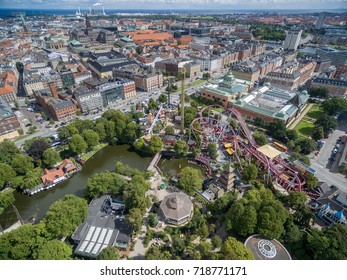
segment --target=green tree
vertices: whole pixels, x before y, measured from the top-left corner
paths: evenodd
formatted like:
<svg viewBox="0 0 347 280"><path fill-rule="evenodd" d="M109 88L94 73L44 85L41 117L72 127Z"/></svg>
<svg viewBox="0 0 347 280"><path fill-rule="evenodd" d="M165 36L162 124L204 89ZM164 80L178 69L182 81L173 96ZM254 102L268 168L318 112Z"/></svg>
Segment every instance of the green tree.
<svg viewBox="0 0 347 280"><path fill-rule="evenodd" d="M115 123L112 121L106 121L105 124L106 138L110 139L115 136Z"/></svg>
<svg viewBox="0 0 347 280"><path fill-rule="evenodd" d="M289 193L288 199L288 203L290 207L296 210L305 205L307 199L307 195L303 192L299 192L291 191Z"/></svg>
<svg viewBox="0 0 347 280"><path fill-rule="evenodd" d="M12 204L13 204L15 200L13 192L14 192L14 190L10 188L7 189L0 192L0 214L8 207ZM1 173L1 168L0 171Z"/></svg>
<svg viewBox="0 0 347 280"><path fill-rule="evenodd" d="M105 128L105 124L103 123L97 123L95 126L94 131L98 134L100 142L101 141L103 141L106 137L107 136Z"/></svg>
<svg viewBox="0 0 347 280"><path fill-rule="evenodd" d="M339 167L339 172L343 174L346 174L347 172L347 164L346 163L342 163Z"/></svg>
<svg viewBox="0 0 347 280"><path fill-rule="evenodd" d="M312 164L310 163L310 159L306 156L304 156L297 152L293 152L292 154L291 152L290 159L292 161L294 161L298 159L299 160L308 165Z"/></svg>
<svg viewBox="0 0 347 280"><path fill-rule="evenodd" d="M72 252L72 248L65 243L62 242L58 240L55 239L53 240L48 241L38 248L35 255L35 259L40 260L71 260Z"/></svg>
<svg viewBox="0 0 347 280"><path fill-rule="evenodd" d="M217 149L217 145L214 143L209 143L207 147L207 151L211 158L215 159L218 155Z"/></svg>
<svg viewBox="0 0 347 280"><path fill-rule="evenodd" d="M67 141L70 137L71 135L69 129L66 127L61 127L57 129L59 140L63 141Z"/></svg>
<svg viewBox="0 0 347 280"><path fill-rule="evenodd" d="M128 223L132 226L133 230L134 233L137 234L140 232L143 224L143 216L140 209L136 208L134 208L130 210L128 216L127 214L127 219Z"/></svg>
<svg viewBox="0 0 347 280"><path fill-rule="evenodd" d="M99 254L97 258L99 260L118 260L119 258L119 252L118 248L110 246L104 248Z"/></svg>
<svg viewBox="0 0 347 280"><path fill-rule="evenodd" d="M279 140L285 140L286 134L286 126L284 122L279 120L276 121L268 123L267 128L269 135Z"/></svg>
<svg viewBox="0 0 347 280"><path fill-rule="evenodd" d="M205 72L204 74L203 72L203 79L205 80L209 80L211 76L209 72Z"/></svg>
<svg viewBox="0 0 347 280"><path fill-rule="evenodd" d="M263 145L268 144L267 138L265 134L263 133L255 132L253 135L254 140L255 140L258 145L263 146Z"/></svg>
<svg viewBox="0 0 347 280"><path fill-rule="evenodd" d="M286 131L286 135L288 139L288 140L292 140L293 141L298 139L299 135L297 131L293 129L289 130Z"/></svg>
<svg viewBox="0 0 347 280"><path fill-rule="evenodd" d="M163 143L161 138L159 136L155 135L153 135L150 140L148 144L148 148L151 153L157 153L161 151L163 147Z"/></svg>
<svg viewBox="0 0 347 280"><path fill-rule="evenodd" d="M45 216L44 221L47 230L54 238L58 238L70 236L74 231L78 225L79 225L86 219L88 211L88 207L86 199L79 198L73 195L65 195L62 199L58 200L51 205L48 210Z"/></svg>
<svg viewBox="0 0 347 280"><path fill-rule="evenodd" d="M296 146L300 148L300 150L303 155L307 155L311 153L312 152L317 149L317 142L315 140L307 138L305 138L296 142Z"/></svg>
<svg viewBox="0 0 347 280"><path fill-rule="evenodd" d="M203 181L201 172L198 170L191 167L186 167L181 170L180 175L179 184L185 191L191 195L194 193L194 189L196 189L201 190Z"/></svg>
<svg viewBox="0 0 347 280"><path fill-rule="evenodd" d="M16 173L14 169L9 165L5 163L0 163L0 189L2 189L2 187L10 183L15 176L16 176ZM1 208L1 204L0 202L0 206ZM1 195L1 191L0 193Z"/></svg>
<svg viewBox="0 0 347 280"><path fill-rule="evenodd" d="M332 117L326 114L323 114L316 120L315 125L319 127L319 126L322 127L325 133L329 133L337 128L337 121Z"/></svg>
<svg viewBox="0 0 347 280"><path fill-rule="evenodd" d="M173 126L167 126L165 129L165 134L168 135L174 135L175 134L175 130Z"/></svg>
<svg viewBox="0 0 347 280"><path fill-rule="evenodd" d="M321 106L323 110L327 115L332 116L338 113L345 112L347 111L347 100L344 99L339 97L333 97L335 98L331 98L324 101Z"/></svg>
<svg viewBox="0 0 347 280"><path fill-rule="evenodd" d="M223 244L221 248L221 259L228 260L252 260L255 258L254 257L250 250L246 247L243 244L232 237L228 237L228 238Z"/></svg>
<svg viewBox="0 0 347 280"><path fill-rule="evenodd" d="M157 247L153 245L146 251L145 255L145 259L148 260L172 260L172 256L170 252L161 247Z"/></svg>
<svg viewBox="0 0 347 280"><path fill-rule="evenodd" d="M94 174L90 179L88 179L86 194L88 198L94 198L99 196L103 194L111 193L115 195L122 192L125 186L126 182L126 180L119 175L109 171L104 171L106 172L98 173Z"/></svg>
<svg viewBox="0 0 347 280"><path fill-rule="evenodd" d="M243 171L243 179L249 182L249 181L254 180L258 177L258 171L257 166L251 163L249 163L245 165Z"/></svg>
<svg viewBox="0 0 347 280"><path fill-rule="evenodd" d="M23 149L36 161L40 159L42 159L43 152L49 148L52 147L48 138L40 137L36 137L38 138L35 138L25 141Z"/></svg>
<svg viewBox="0 0 347 280"><path fill-rule="evenodd" d="M148 218L148 222L149 226L153 227L157 227L156 226L158 223L158 219L157 215L153 213L149 213Z"/></svg>
<svg viewBox="0 0 347 280"><path fill-rule="evenodd" d="M217 235L214 235L211 241L212 245L214 249L218 248L222 248L221 247L223 243L222 239Z"/></svg>
<svg viewBox="0 0 347 280"><path fill-rule="evenodd" d="M82 134L83 134L83 137L89 149L91 149L95 146L99 144L99 135L94 131L89 129L85 129Z"/></svg>
<svg viewBox="0 0 347 280"><path fill-rule="evenodd" d="M46 165L51 167L55 165L57 162L61 161L61 159L59 153L52 148L48 148L50 149L45 150L43 154L43 161Z"/></svg>
<svg viewBox="0 0 347 280"><path fill-rule="evenodd" d="M310 189L312 189L316 187L317 187L318 182L318 178L313 175L309 173L306 176L306 187Z"/></svg>
<svg viewBox="0 0 347 280"><path fill-rule="evenodd" d="M308 90L308 94L312 97L320 98L324 98L325 99L329 97L329 90L327 88L323 87L312 87Z"/></svg>
<svg viewBox="0 0 347 280"><path fill-rule="evenodd" d="M313 230L311 235L307 235L307 250L313 258L310 259L335 260L342 260L347 258L347 228L343 225L335 225L333 226L324 228L320 231L315 229Z"/></svg>
<svg viewBox="0 0 347 280"><path fill-rule="evenodd" d="M140 55L143 53L143 47L141 46L136 46L136 48L135 49L137 54Z"/></svg>
<svg viewBox="0 0 347 280"><path fill-rule="evenodd" d="M146 144L143 138L142 137L138 139L134 142L134 146L135 150L140 151L142 151L146 149L146 147L147 149Z"/></svg>
<svg viewBox="0 0 347 280"><path fill-rule="evenodd" d="M258 217L257 232L271 239L276 238L276 239L280 237L284 230L283 226L285 222L288 215L282 204L278 201L273 201L270 205L264 206L258 213Z"/></svg>
<svg viewBox="0 0 347 280"><path fill-rule="evenodd" d="M324 133L323 128L322 126L315 126L312 132L312 136L311 134L312 139L316 140L317 141L323 138L324 137Z"/></svg>
<svg viewBox="0 0 347 280"><path fill-rule="evenodd" d="M17 148L14 142L8 141L10 140L6 140L0 143L0 162L10 164L13 158L16 154L21 154L21 150Z"/></svg>
<svg viewBox="0 0 347 280"><path fill-rule="evenodd" d="M254 120L254 125L258 127L265 127L265 123L262 118L258 117L257 116Z"/></svg>
<svg viewBox="0 0 347 280"><path fill-rule="evenodd" d="M150 206L150 201L149 197L146 196L146 191L149 189L150 185L149 183L145 181L144 177L141 175L135 175L132 179L128 184L124 192L124 196L125 204L126 208L129 209L135 208L141 211L141 214L144 215L146 211L146 208Z"/></svg>
<svg viewBox="0 0 347 280"><path fill-rule="evenodd" d="M158 97L158 101L162 103L167 103L168 102L168 98L166 94L162 94Z"/></svg>
<svg viewBox="0 0 347 280"><path fill-rule="evenodd" d="M0 236L0 260L28 260L33 259L36 252L40 246L46 242L46 238L43 231L43 228L39 225L26 224L10 232L4 234Z"/></svg>
<svg viewBox="0 0 347 280"><path fill-rule="evenodd" d="M87 150L88 146L86 142L84 141L83 137L77 134L75 134L70 138L69 143L69 147L71 151L78 155L83 153Z"/></svg>
<svg viewBox="0 0 347 280"><path fill-rule="evenodd" d="M179 140L175 142L174 147L175 152L181 155L184 155L187 151L187 145L185 141Z"/></svg>
<svg viewBox="0 0 347 280"><path fill-rule="evenodd" d="M204 241L200 243L199 250L201 254L202 259L209 260L207 259L211 259L211 254L212 246L211 242L205 241Z"/></svg>
<svg viewBox="0 0 347 280"><path fill-rule="evenodd" d="M16 171L16 173L20 175L24 175L30 171L34 169L34 165L31 157L23 155L24 154L18 154L14 156L11 163L12 168Z"/></svg>

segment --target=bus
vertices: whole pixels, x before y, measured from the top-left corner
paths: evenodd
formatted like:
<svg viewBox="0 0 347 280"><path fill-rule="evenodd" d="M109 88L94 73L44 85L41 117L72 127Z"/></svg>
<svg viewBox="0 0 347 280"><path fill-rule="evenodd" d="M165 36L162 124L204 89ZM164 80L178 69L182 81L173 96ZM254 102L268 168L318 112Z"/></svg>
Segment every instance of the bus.
<svg viewBox="0 0 347 280"><path fill-rule="evenodd" d="M272 145L276 148L282 151L283 152L287 152L288 148L287 150L287 147L282 144L278 142L274 141Z"/></svg>

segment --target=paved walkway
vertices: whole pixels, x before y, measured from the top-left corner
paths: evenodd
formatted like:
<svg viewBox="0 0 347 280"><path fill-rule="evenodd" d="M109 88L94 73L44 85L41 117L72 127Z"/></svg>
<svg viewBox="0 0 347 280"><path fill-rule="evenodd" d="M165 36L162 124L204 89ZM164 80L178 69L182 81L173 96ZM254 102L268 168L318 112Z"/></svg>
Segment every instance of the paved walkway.
<svg viewBox="0 0 347 280"><path fill-rule="evenodd" d="M291 123L289 129L294 129L297 125L308 112L313 106L315 104L308 104L305 109L295 121Z"/></svg>
<svg viewBox="0 0 347 280"><path fill-rule="evenodd" d="M147 169L149 171L155 172L152 180L151 181L151 188L147 191L146 196L150 197L151 199L154 195L158 197L158 188L159 186L162 182L162 178L156 165L158 161L159 161L161 157L161 153L157 153L149 165ZM136 259L139 260L144 259L145 253L146 251L150 246L153 242L153 239L150 243L149 246L145 248L143 245L143 241L145 238L147 230L146 225L146 221L142 227L140 234L138 235L136 239L136 243L133 251L130 251L128 257L132 259ZM146 220L150 210L152 207L152 202L151 205L146 211L146 212L144 216L144 220Z"/></svg>

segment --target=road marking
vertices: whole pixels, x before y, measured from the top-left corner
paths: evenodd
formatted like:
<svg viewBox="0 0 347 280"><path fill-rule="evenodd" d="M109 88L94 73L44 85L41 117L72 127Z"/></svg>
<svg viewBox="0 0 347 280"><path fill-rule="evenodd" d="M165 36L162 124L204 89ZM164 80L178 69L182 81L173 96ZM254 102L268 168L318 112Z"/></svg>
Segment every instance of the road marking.
<svg viewBox="0 0 347 280"><path fill-rule="evenodd" d="M316 163L313 163L313 165L315 165L321 168L323 168L323 166Z"/></svg>

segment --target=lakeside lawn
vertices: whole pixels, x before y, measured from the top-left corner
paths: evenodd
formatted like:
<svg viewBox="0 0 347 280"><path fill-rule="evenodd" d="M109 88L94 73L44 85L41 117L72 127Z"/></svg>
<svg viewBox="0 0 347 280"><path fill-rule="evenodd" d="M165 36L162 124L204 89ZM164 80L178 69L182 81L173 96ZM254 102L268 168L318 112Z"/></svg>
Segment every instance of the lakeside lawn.
<svg viewBox="0 0 347 280"><path fill-rule="evenodd" d="M297 126L295 128L296 131L300 134L304 136L309 137L311 136L314 128L314 124L312 123L307 122L303 120L301 120Z"/></svg>
<svg viewBox="0 0 347 280"><path fill-rule="evenodd" d="M108 143L102 143L96 146L90 151L84 154L81 158L82 160L87 161L89 159L100 150L108 145Z"/></svg>

